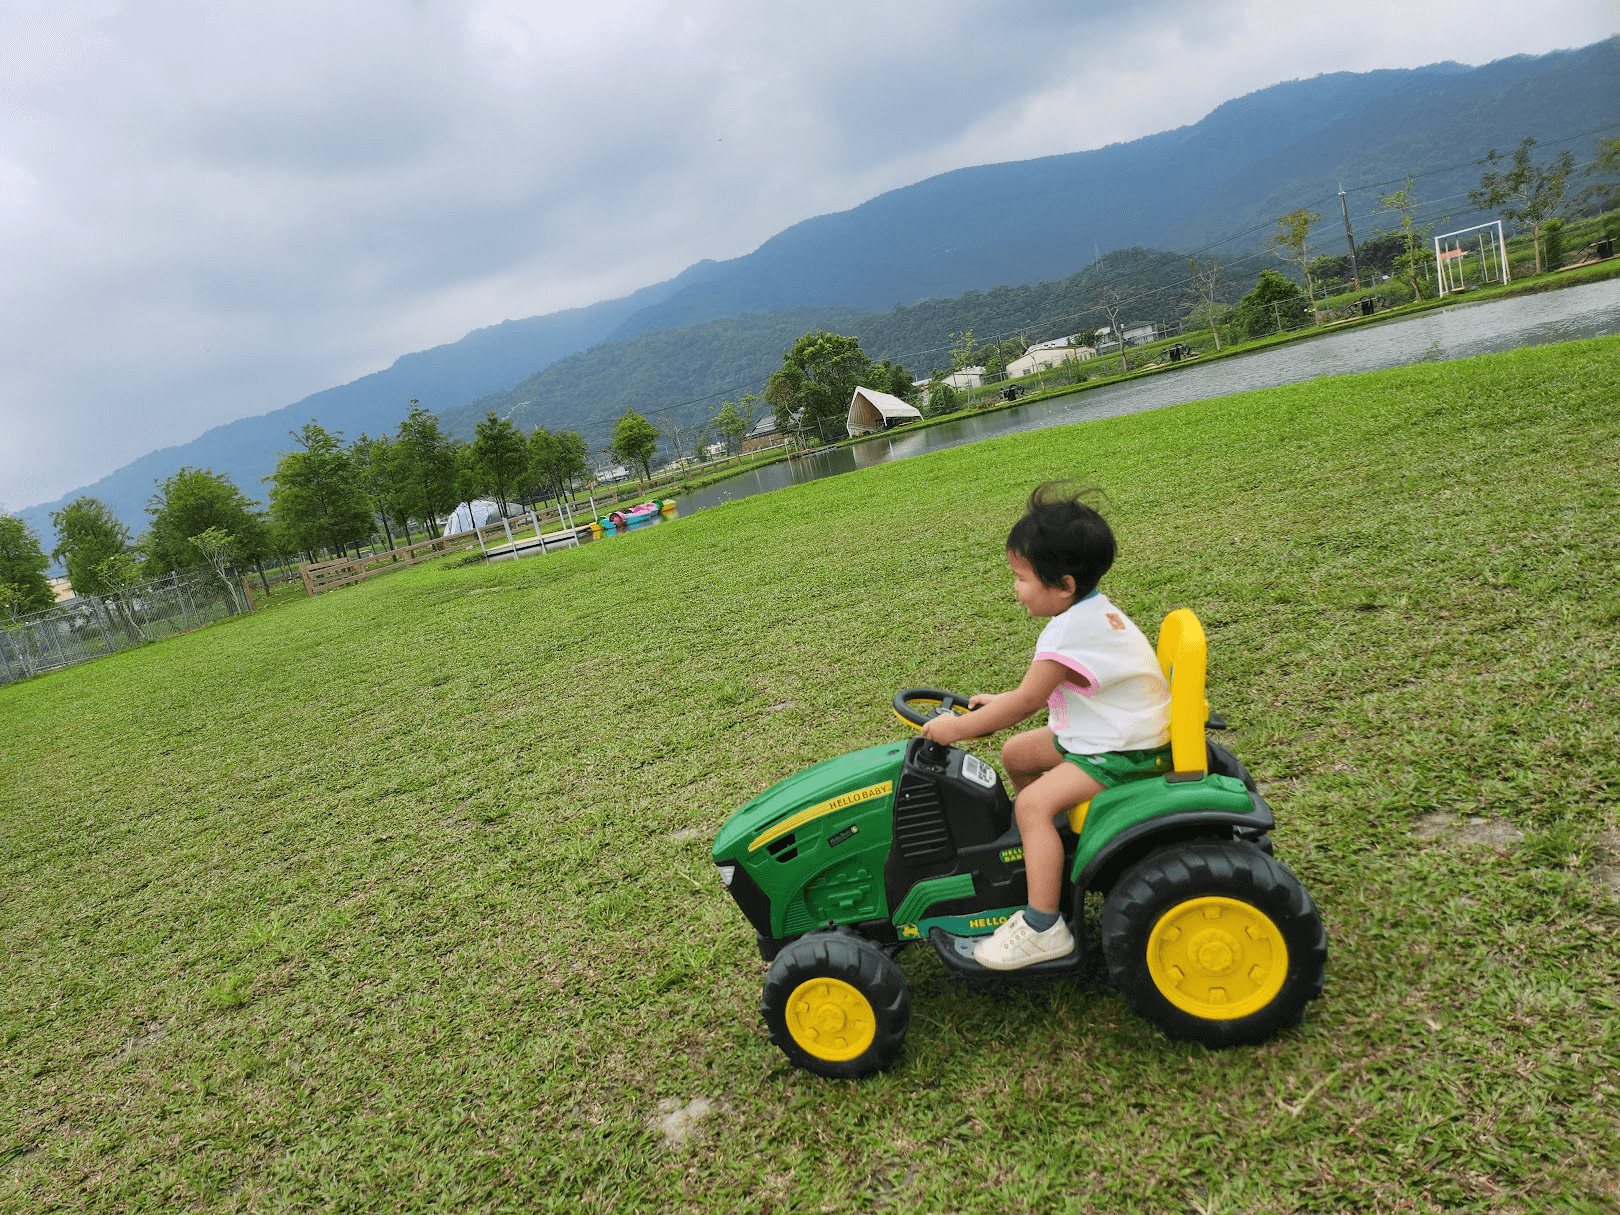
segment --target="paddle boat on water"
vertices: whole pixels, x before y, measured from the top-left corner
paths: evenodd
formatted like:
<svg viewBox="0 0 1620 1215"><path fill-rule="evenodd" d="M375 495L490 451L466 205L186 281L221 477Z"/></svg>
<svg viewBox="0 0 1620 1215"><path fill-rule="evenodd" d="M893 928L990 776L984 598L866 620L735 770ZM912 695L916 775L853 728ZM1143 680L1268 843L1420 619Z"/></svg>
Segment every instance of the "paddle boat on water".
<svg viewBox="0 0 1620 1215"><path fill-rule="evenodd" d="M614 511L593 521L589 528L596 537L615 532L623 532L659 519L662 515L674 513L677 508L676 499L655 499L634 506L626 510Z"/></svg>

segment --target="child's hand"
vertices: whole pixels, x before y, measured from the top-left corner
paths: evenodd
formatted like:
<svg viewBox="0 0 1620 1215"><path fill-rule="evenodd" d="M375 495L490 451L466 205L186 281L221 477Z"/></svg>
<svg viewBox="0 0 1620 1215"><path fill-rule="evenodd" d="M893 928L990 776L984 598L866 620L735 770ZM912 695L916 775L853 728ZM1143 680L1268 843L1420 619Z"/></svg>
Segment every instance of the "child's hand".
<svg viewBox="0 0 1620 1215"><path fill-rule="evenodd" d="M926 722L920 729L920 734L934 742L948 745L965 736L966 731L960 727L961 717L954 713L943 713Z"/></svg>
<svg viewBox="0 0 1620 1215"><path fill-rule="evenodd" d="M999 699L1002 694L976 694L969 700L969 707L970 711L989 706Z"/></svg>

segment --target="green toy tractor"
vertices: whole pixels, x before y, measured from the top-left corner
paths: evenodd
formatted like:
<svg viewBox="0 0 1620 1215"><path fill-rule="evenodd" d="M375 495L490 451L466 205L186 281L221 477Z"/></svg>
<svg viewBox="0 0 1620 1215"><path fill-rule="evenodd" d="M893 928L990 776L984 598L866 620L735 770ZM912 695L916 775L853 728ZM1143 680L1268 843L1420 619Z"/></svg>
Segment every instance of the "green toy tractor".
<svg viewBox="0 0 1620 1215"><path fill-rule="evenodd" d="M1291 871L1271 854L1272 813L1243 766L1225 747L1206 739L1205 636L1195 614L1182 608L1164 619L1156 654L1171 686L1172 773L1107 789L1066 816L1063 905L1077 943L1073 955L1010 972L989 971L972 958L974 939L988 934L1027 903L1023 854L1010 800L995 769L964 750L920 738L868 748L815 765L780 782L742 807L720 830L711 851L722 881L756 932L761 955L770 963L761 1006L773 1041L795 1065L826 1077L857 1079L894 1062L909 1026L911 995L895 956L906 943L928 941L950 973L971 983L1040 987L1079 980L1086 971L1085 892L1103 895L1099 935L1109 977L1136 1012L1174 1038L1218 1046L1258 1043L1300 1020L1305 1004L1322 992L1327 942L1315 905ZM967 712L966 698L936 689L906 689L895 695L895 712L916 728L940 712Z"/></svg>

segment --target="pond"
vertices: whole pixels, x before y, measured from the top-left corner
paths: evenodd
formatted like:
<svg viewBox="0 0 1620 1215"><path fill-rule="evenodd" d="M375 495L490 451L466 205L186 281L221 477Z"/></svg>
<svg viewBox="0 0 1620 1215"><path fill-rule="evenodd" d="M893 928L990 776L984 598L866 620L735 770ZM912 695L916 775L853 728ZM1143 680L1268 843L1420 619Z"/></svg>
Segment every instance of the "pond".
<svg viewBox="0 0 1620 1215"><path fill-rule="evenodd" d="M680 498L679 509L682 515L790 485L994 437L1126 414L1333 375L1344 375L1620 332L1620 279L1503 300L1459 304L1409 318L1333 334L1274 349L1202 364L1195 361L1147 378L1020 405L917 431L898 430L863 442L746 472Z"/></svg>

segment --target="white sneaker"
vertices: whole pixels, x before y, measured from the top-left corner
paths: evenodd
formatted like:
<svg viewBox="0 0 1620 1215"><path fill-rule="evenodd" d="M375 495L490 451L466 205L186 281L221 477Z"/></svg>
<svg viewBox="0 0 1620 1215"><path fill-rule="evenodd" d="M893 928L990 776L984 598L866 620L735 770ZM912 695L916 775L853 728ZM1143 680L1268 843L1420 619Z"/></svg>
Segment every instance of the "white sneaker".
<svg viewBox="0 0 1620 1215"><path fill-rule="evenodd" d="M1066 957L1074 951L1075 941L1066 923L1061 917L1047 930L1038 933L1026 922L1024 912L1020 910L975 947L973 957L979 964L989 969L1001 971L1015 970L1037 963Z"/></svg>

